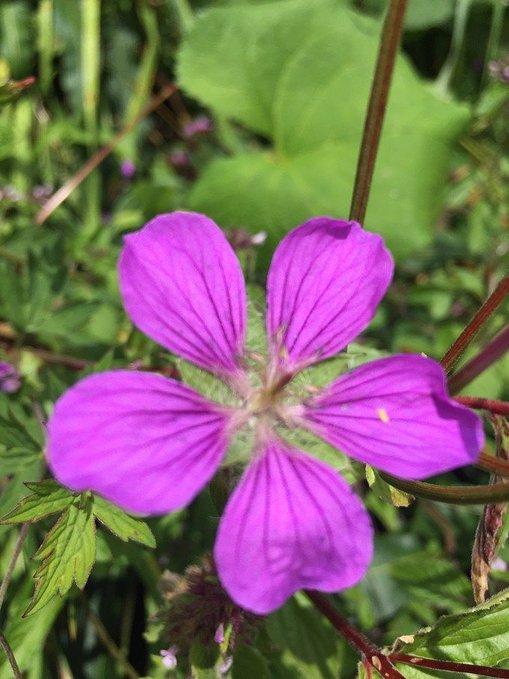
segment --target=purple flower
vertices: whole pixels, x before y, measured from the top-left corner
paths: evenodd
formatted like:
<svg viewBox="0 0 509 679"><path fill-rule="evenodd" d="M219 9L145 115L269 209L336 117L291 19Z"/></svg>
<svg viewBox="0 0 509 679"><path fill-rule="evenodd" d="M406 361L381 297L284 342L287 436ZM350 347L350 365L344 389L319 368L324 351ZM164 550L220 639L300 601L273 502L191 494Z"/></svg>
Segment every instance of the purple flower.
<svg viewBox="0 0 509 679"><path fill-rule="evenodd" d="M120 168L121 175L126 179L130 180L135 176L137 169L135 163L129 160L126 160L121 163Z"/></svg>
<svg viewBox="0 0 509 679"><path fill-rule="evenodd" d="M176 668L178 663L176 655L177 651L176 646L171 646L170 648L161 650L160 653L161 660L163 664L166 668L171 670Z"/></svg>
<svg viewBox="0 0 509 679"><path fill-rule="evenodd" d="M20 375L14 366L7 362L0 361L0 392L7 393L13 393L19 390L21 383Z"/></svg>
<svg viewBox="0 0 509 679"><path fill-rule="evenodd" d="M292 379L298 372L343 350L370 323L393 275L393 261L380 236L364 231L359 224L322 217L309 220L286 236L275 251L268 277L268 360L255 382L245 347L247 306L245 286L239 262L221 230L207 216L178 212L156 217L141 230L126 237L119 265L120 285L125 307L135 325L162 346L221 378L230 388L234 405L214 403L182 383L153 373L120 370L89 376L67 391L57 402L49 427L49 464L58 480L76 491L93 490L129 511L159 515L186 506L219 469L232 437L249 429L255 442L246 471L229 499L219 526L214 555L221 582L235 603L254 613L268 614L301 587L332 592L354 585L364 576L372 557L372 525L359 498L333 468L295 448L285 437L285 430L303 426L356 459L405 478L419 479L474 462L483 444L482 423L476 415L447 396L445 374L439 363L419 355L399 355L367 363L337 378L322 391L297 402L292 397Z"/></svg>
<svg viewBox="0 0 509 679"><path fill-rule="evenodd" d="M198 135L206 134L212 131L213 127L212 121L209 117L204 115L200 115L186 123L183 127L183 135L185 139L190 139Z"/></svg>

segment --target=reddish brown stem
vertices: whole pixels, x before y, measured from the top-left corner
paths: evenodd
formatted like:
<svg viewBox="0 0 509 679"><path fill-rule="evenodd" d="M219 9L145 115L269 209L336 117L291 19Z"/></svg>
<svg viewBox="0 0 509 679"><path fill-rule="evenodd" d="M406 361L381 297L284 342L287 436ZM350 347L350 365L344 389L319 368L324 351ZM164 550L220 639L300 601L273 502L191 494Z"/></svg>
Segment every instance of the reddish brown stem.
<svg viewBox="0 0 509 679"><path fill-rule="evenodd" d="M477 466L496 475L507 478L509 477L509 462L493 455L483 451L478 459Z"/></svg>
<svg viewBox="0 0 509 679"><path fill-rule="evenodd" d="M491 316L500 305L509 293L509 276L506 276L479 309L476 313L473 318L463 331L444 356L441 362L445 370L449 373L457 362L465 350L475 337L477 333L484 324Z"/></svg>
<svg viewBox="0 0 509 679"><path fill-rule="evenodd" d="M481 410L486 410L493 414L497 414L509 416L509 402L507 402L480 397L458 396L454 399L469 408Z"/></svg>
<svg viewBox="0 0 509 679"><path fill-rule="evenodd" d="M450 393L454 394L460 391L505 354L509 348L509 325L503 330L474 357L449 379L448 384Z"/></svg>
<svg viewBox="0 0 509 679"><path fill-rule="evenodd" d="M129 134L139 123L144 118L157 108L167 99L175 93L177 86L172 84L163 88L161 92L152 99L133 120L124 126L111 141L90 158L76 174L72 177L57 191L48 200L43 206L36 217L36 223L40 225L44 222L61 203L65 201L74 189L107 157L127 134Z"/></svg>
<svg viewBox="0 0 509 679"><path fill-rule="evenodd" d="M366 117L357 167L349 218L362 223L365 217L378 149L396 57L400 41L405 13L408 0L391 0L384 23Z"/></svg>
<svg viewBox="0 0 509 679"><path fill-rule="evenodd" d="M314 605L331 623L334 627L348 642L352 647L364 657L369 664L377 670L384 679L404 679L404 677L393 665L387 656L359 630L354 627L330 602L326 596L315 591L306 590L306 595Z"/></svg>
<svg viewBox="0 0 509 679"><path fill-rule="evenodd" d="M509 670L465 663L459 663L452 661L437 660L418 657L401 653L394 653L389 656L392 661L425 668L461 673L466 673L483 676L505 679L509 679Z"/></svg>

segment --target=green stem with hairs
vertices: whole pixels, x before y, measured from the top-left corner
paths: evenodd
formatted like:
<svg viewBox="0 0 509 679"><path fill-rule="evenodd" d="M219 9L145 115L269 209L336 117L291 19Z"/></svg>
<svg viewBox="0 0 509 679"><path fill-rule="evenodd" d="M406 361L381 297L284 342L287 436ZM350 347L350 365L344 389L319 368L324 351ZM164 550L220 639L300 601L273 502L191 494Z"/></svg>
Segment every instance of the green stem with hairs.
<svg viewBox="0 0 509 679"><path fill-rule="evenodd" d="M427 499L450 504L465 505L485 504L497 502L509 502L509 484L503 482L488 485L468 486L442 486L427 482L406 480L381 472L381 477L392 486L415 497Z"/></svg>

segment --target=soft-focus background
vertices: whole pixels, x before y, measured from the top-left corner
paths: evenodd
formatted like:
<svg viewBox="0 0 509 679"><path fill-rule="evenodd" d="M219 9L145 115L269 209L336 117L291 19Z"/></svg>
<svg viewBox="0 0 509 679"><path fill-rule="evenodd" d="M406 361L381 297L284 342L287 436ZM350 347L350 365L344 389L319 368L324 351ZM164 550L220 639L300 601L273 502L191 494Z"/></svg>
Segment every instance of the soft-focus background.
<svg viewBox="0 0 509 679"><path fill-rule="evenodd" d="M22 482L41 479L42 427L58 394L87 372L135 363L172 374L173 359L132 329L122 309L117 289L116 260L123 235L158 213L186 207L207 213L225 229L243 262L250 283L262 286L271 252L286 230L317 213L347 217L361 132L385 0L307 0L196 2L171 0L1 0L0 15L0 360L13 365L13 374L0 376L0 508L3 515L29 492ZM413 351L440 358L507 269L509 250L509 9L502 0L410 0L365 227L383 234L397 261L396 279L363 343L381 352ZM149 523L158 543L155 551L98 531L96 562L84 594L73 586L63 599L55 595L34 615L21 619L33 593L34 553L55 519L44 519L31 529L3 610L3 628L27 677L83 677L166 676L159 650L170 648L175 577L211 548L218 514L207 491L187 511ZM376 560L365 582L338 599L338 605L380 645L473 605L468 575L471 545L481 510L420 502L397 510L387 499L387 487L359 485L377 524ZM351 677L356 673L356 657L315 612L297 599L247 635L238 647L230 677ZM506 356L463 392L493 398L509 398L509 361ZM119 132L120 141L88 179L70 184L67 199L53 211L43 209L45 202ZM201 638L198 645L179 644L179 676L215 677ZM0 570L4 571L16 540L17 528L0 526ZM502 550L492 575L493 592L507 584L509 550ZM177 81L179 89L147 115L139 116L156 92ZM475 483L488 477L468 468L450 476L448 480ZM479 336L472 353L504 323L503 311ZM0 678L12 676L1 655ZM37 81L12 85L34 75ZM505 660L493 654L486 662Z"/></svg>

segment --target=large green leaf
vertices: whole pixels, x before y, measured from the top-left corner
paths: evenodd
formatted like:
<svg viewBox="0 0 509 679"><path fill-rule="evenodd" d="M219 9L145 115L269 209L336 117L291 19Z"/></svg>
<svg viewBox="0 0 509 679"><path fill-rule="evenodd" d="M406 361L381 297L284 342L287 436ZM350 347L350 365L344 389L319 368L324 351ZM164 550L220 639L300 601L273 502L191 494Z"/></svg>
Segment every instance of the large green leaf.
<svg viewBox="0 0 509 679"><path fill-rule="evenodd" d="M377 48L378 23L331 0L282 0L264 4L217 8L204 12L185 41L179 59L179 79L184 89L224 117L228 117L269 139L271 146L244 151L234 157L214 160L205 170L192 191L190 201L192 207L206 212L226 226L242 226L255 230L264 229L270 232L265 251L270 251L284 232L304 219L317 214L347 215L362 127ZM466 120L466 110L456 104L439 100L413 71L405 58L398 58L366 225L384 234L396 255L405 255L428 241L441 206L441 195L453 145Z"/></svg>
<svg viewBox="0 0 509 679"><path fill-rule="evenodd" d="M266 624L269 637L281 655L274 661L275 676L288 677L306 677L306 679L335 679L340 674L345 647L342 641L328 621L323 618L303 595L298 595L289 601L280 609L268 617Z"/></svg>
<svg viewBox="0 0 509 679"><path fill-rule="evenodd" d="M489 601L464 613L442 617L434 627L417 633L411 642L398 645L398 651L407 654L430 658L491 666L499 665L508 666L509 656L509 591L506 591ZM413 677L425 676L424 671L404 667L406 676Z"/></svg>

